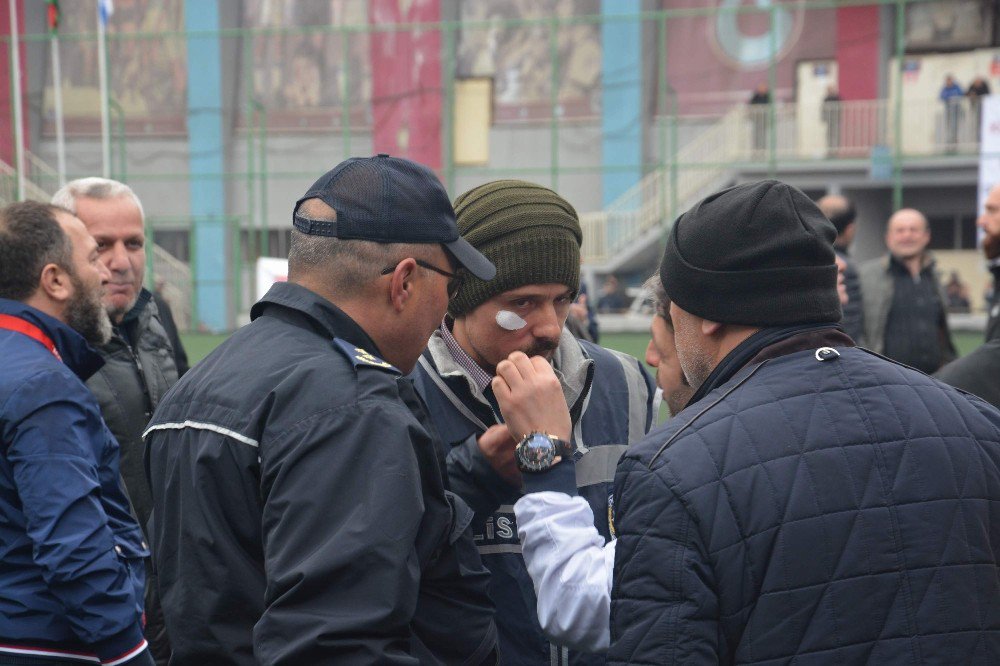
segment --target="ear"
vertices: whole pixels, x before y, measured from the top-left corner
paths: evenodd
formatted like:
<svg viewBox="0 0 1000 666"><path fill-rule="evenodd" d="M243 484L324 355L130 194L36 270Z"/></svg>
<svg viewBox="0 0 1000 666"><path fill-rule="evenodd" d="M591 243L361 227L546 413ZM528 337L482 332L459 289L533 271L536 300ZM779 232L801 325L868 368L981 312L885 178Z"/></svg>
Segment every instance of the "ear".
<svg viewBox="0 0 1000 666"><path fill-rule="evenodd" d="M701 320L701 330L703 335L707 336L711 336L720 331L723 325L719 323L704 319Z"/></svg>
<svg viewBox="0 0 1000 666"><path fill-rule="evenodd" d="M46 297L50 300L59 303L64 303L72 297L73 293L73 286L68 272L63 268L51 262L43 267L40 279L37 293Z"/></svg>
<svg viewBox="0 0 1000 666"><path fill-rule="evenodd" d="M408 302L413 296L413 283L417 266L414 258L406 258L398 263L390 279L390 289L389 296L392 306L397 312L401 312L406 306Z"/></svg>

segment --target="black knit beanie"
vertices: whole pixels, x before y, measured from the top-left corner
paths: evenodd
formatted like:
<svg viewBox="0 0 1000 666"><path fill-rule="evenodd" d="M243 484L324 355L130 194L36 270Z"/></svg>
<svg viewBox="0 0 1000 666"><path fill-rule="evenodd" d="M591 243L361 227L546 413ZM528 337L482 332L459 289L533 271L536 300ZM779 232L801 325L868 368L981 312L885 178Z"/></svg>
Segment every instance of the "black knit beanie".
<svg viewBox="0 0 1000 666"><path fill-rule="evenodd" d="M836 323L841 319L841 308L836 287L837 277L833 246L836 230L813 202L798 189L777 181L770 180L736 186L711 195L680 216L671 230L660 271L661 280L669 298L684 310L699 317L715 322L763 327L825 322Z"/></svg>
<svg viewBox="0 0 1000 666"><path fill-rule="evenodd" d="M581 229L576 211L567 201L550 189L528 182L516 180L499 180L479 186L459 196L454 203L459 231L463 238L494 263L497 269L495 278L487 282L468 274L459 290L449 303L449 311L455 318L465 314L496 295L529 284L564 284L575 291L579 288Z"/></svg>

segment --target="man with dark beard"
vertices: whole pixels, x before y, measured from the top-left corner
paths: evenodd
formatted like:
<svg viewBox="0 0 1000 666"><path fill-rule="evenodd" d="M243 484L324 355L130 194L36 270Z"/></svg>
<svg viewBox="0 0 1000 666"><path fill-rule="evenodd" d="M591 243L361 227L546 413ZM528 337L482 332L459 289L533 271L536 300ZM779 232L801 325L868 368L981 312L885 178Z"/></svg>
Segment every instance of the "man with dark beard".
<svg viewBox="0 0 1000 666"><path fill-rule="evenodd" d="M977 224L983 232L982 247L988 267L993 277L992 294L987 304L988 312L988 319L985 336L987 341L1000 338L1000 184L996 184L991 189L985 201L983 214L977 219Z"/></svg>
<svg viewBox="0 0 1000 666"><path fill-rule="evenodd" d="M111 338L97 348L106 363L86 383L97 398L104 420L121 446L121 473L141 527L147 535L152 502L144 467L142 433L163 396L178 379L178 365L182 356L168 334L161 314L151 292L143 287L146 259L144 215L140 200L127 185L110 179L91 177L70 181L54 195L52 203L63 207L77 215L97 242L100 259L112 275L102 301L114 326ZM156 663L166 666L170 656L170 647L157 592L156 575L151 561L147 561L146 632Z"/></svg>
<svg viewBox="0 0 1000 666"><path fill-rule="evenodd" d="M984 232L982 245L988 266L993 276L993 293L986 303L988 315L986 330L986 342L975 350L941 368L935 375L944 382L975 394L1000 408L1000 183L991 188L985 201L983 214L977 219L977 224Z"/></svg>
<svg viewBox="0 0 1000 666"><path fill-rule="evenodd" d="M142 629L144 573L141 559L149 555L120 481L118 444L103 422L96 400L83 383L104 363L91 346L106 343L112 329L101 299L110 274L100 261L97 245L78 218L61 208L27 201L0 210L0 357L5 365L0 377L0 566L0 664L38 665L92 663L152 666Z"/></svg>
<svg viewBox="0 0 1000 666"><path fill-rule="evenodd" d="M602 541L610 538L608 498L616 462L629 443L643 436L653 423L657 409L654 382L636 359L575 338L564 325L579 288L581 229L576 211L567 201L548 188L522 181L500 180L477 187L456 198L455 208L462 237L497 265L496 277L489 282L468 275L449 300L449 314L432 336L415 372L415 384L427 404L443 443L451 488L476 511L473 527L480 553L492 574L490 592L496 606L502 663L532 666L567 661L567 646L550 644L538 622L533 585L522 557L513 504L522 495L521 474L513 455L516 444L540 433L508 428L505 422L533 422L542 431L530 394L523 402L499 405L491 387L498 364L516 351L553 366L566 399L561 415L542 434L550 441L575 447L581 454L570 490L588 500ZM603 655L575 655L572 663L603 663Z"/></svg>

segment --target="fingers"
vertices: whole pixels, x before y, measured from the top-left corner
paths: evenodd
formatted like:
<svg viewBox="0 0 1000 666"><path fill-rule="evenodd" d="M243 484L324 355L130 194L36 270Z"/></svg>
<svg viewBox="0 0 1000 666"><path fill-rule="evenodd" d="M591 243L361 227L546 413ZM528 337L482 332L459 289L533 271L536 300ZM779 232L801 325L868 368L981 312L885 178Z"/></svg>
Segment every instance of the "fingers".
<svg viewBox="0 0 1000 666"><path fill-rule="evenodd" d="M512 438L507 426L502 424L492 426L480 436L477 441L478 446L490 465L504 481L515 487L520 487L521 482L520 473L517 467L514 452L517 442Z"/></svg>
<svg viewBox="0 0 1000 666"><path fill-rule="evenodd" d="M542 357L538 356L530 358L521 352L515 352L497 366L497 374L492 385L502 414L515 438L519 439L529 432L545 432L566 440L571 435L571 422L562 386L551 365Z"/></svg>
<svg viewBox="0 0 1000 666"><path fill-rule="evenodd" d="M497 365L497 375L501 377L514 389L519 386L521 382L530 380L535 373L534 367L531 360L522 351L515 351Z"/></svg>
<svg viewBox="0 0 1000 666"><path fill-rule="evenodd" d="M512 389L504 377L501 373L500 364L497 367L497 375L491 381L491 386L495 396L502 406L512 400ZM501 364L507 362L503 361Z"/></svg>

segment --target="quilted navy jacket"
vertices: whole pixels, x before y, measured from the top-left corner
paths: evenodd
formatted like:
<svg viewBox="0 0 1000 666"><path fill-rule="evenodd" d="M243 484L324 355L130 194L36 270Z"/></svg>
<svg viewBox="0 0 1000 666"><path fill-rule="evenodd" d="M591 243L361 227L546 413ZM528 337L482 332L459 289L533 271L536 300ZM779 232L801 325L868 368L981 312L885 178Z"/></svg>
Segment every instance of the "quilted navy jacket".
<svg viewBox="0 0 1000 666"><path fill-rule="evenodd" d="M618 539L612 598L612 643L608 662L643 664L999 664L1000 655L1000 412L984 402L866 351L846 346L824 354L800 346L799 350L751 363L626 452L616 475L616 524Z"/></svg>

